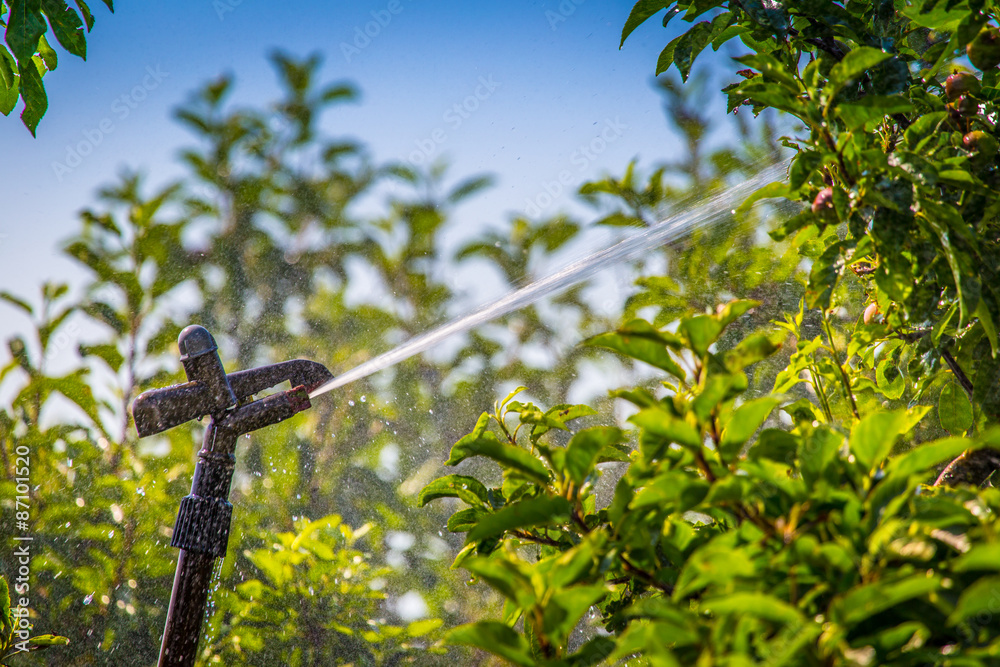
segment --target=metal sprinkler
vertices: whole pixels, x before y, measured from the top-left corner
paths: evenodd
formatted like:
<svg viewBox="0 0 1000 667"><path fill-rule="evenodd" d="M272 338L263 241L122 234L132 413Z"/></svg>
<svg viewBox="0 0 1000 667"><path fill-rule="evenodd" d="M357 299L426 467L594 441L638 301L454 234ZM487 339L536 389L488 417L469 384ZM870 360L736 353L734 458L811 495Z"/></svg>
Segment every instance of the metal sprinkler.
<svg viewBox="0 0 1000 667"><path fill-rule="evenodd" d="M178 339L180 358L189 382L148 391L137 397L131 408L139 437L152 435L194 419L210 416L196 465L190 495L182 498L170 545L180 549L158 662L158 667L187 667L194 664L215 559L226 555L232 512L228 499L235 462L234 454L238 437L269 425L281 422L310 407L309 392L333 379L333 375L322 365L308 360L293 360L229 374L223 369L215 340L205 328L192 324L181 332ZM251 400L254 395L288 380L293 388L258 400Z"/></svg>

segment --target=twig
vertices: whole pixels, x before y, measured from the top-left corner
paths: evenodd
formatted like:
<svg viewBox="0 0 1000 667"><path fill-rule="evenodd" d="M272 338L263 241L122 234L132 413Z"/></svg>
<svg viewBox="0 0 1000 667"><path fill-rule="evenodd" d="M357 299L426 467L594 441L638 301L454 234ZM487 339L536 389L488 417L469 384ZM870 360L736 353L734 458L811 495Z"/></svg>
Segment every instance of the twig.
<svg viewBox="0 0 1000 667"><path fill-rule="evenodd" d="M860 416L854 396L850 386L850 380L847 375L845 368L840 362L834 340L832 329L827 318L824 310L822 318L830 344L830 348L834 360L839 370L846 394L849 400L853 414L856 419L860 420ZM844 364L848 361L845 357Z"/></svg>
<svg viewBox="0 0 1000 667"><path fill-rule="evenodd" d="M654 575L631 563L623 552L620 557L624 565L624 569L642 579L655 588L671 596L674 589L670 584L666 584L655 579Z"/></svg>
<svg viewBox="0 0 1000 667"><path fill-rule="evenodd" d="M540 544L557 547L562 546L560 542L547 537L537 536L524 530L515 530L511 533L520 539Z"/></svg>
<svg viewBox="0 0 1000 667"><path fill-rule="evenodd" d="M966 392L971 401L973 395L974 387L971 381L958 364L956 360L948 350L942 350L942 357L953 373L959 383Z"/></svg>

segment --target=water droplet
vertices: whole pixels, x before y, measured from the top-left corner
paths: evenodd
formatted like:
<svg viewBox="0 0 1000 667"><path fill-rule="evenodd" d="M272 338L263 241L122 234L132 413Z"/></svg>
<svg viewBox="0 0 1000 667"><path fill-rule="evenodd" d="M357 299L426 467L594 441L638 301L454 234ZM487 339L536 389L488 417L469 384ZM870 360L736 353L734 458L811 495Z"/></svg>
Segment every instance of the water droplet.
<svg viewBox="0 0 1000 667"><path fill-rule="evenodd" d="M353 400L349 400L348 402L349 406L353 407L355 406L355 402Z"/></svg>
<svg viewBox="0 0 1000 667"><path fill-rule="evenodd" d="M83 599L83 604L86 605L90 605L93 600L93 599L95 592L93 592L89 594Z"/></svg>
<svg viewBox="0 0 1000 667"><path fill-rule="evenodd" d="M360 399L360 400L362 403L366 402L366 395L362 395Z"/></svg>

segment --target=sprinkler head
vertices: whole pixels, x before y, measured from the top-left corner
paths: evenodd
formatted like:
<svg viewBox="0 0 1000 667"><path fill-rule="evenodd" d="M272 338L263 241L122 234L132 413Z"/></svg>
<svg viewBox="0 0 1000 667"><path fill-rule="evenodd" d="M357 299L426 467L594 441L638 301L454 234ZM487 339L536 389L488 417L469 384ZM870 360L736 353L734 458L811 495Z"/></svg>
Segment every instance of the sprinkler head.
<svg viewBox="0 0 1000 667"><path fill-rule="evenodd" d="M333 375L322 365L308 360L293 360L229 374L225 372L218 354L218 347L212 335L203 327L191 324L182 331L178 340L181 361L189 382L146 392L136 398L131 409L140 438L152 435L189 421L209 415L221 418L258 393L287 381L294 387L304 387L306 393L333 379ZM296 412L309 407L307 399L304 403L298 393L291 392L288 399Z"/></svg>

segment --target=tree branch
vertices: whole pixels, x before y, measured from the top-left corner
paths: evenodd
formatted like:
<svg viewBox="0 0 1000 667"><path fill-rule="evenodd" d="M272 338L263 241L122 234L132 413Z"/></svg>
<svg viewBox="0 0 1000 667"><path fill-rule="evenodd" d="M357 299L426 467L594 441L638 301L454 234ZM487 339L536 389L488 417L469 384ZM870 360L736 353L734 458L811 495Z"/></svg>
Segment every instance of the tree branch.
<svg viewBox="0 0 1000 667"><path fill-rule="evenodd" d="M955 459L944 469L935 482L933 486L947 486L970 485L978 487L983 485L1000 467L1000 451L992 448L985 448L972 451L967 451Z"/></svg>
<svg viewBox="0 0 1000 667"><path fill-rule="evenodd" d="M942 357L945 362L953 373L959 383L966 392L971 401L973 395L974 387L971 381L958 364L956 360L948 350L942 350Z"/></svg>

